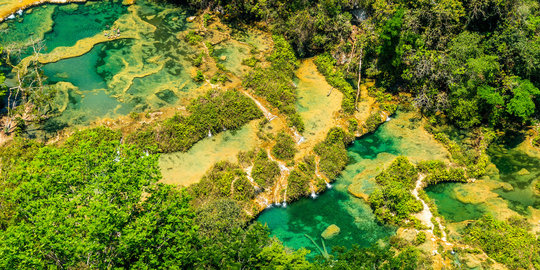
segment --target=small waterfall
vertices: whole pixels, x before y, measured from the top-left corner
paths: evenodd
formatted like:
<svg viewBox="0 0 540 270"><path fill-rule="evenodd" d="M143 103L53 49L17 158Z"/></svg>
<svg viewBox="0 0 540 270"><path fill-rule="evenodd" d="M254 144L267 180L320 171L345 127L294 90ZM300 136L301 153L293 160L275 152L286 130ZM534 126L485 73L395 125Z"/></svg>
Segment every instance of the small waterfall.
<svg viewBox="0 0 540 270"><path fill-rule="evenodd" d="M278 165L281 171L289 171L289 167L288 169L284 164L280 163L278 163Z"/></svg>
<svg viewBox="0 0 540 270"><path fill-rule="evenodd" d="M327 189L331 189L332 187L332 185L330 183L326 182L326 185Z"/></svg>
<svg viewBox="0 0 540 270"><path fill-rule="evenodd" d="M263 203L265 204L267 209L272 208L272 205L268 203L268 199L266 198L265 197Z"/></svg>
<svg viewBox="0 0 540 270"><path fill-rule="evenodd" d="M278 202L274 204L277 206L278 207L282 206L281 205L281 203Z"/></svg>
<svg viewBox="0 0 540 270"><path fill-rule="evenodd" d="M209 129L208 136L209 138L212 137L212 134L210 130Z"/></svg>
<svg viewBox="0 0 540 270"><path fill-rule="evenodd" d="M312 199L316 199L318 196L313 190L310 196Z"/></svg>
<svg viewBox="0 0 540 270"><path fill-rule="evenodd" d="M283 209L284 208L287 208L287 203L285 200L282 204Z"/></svg>
<svg viewBox="0 0 540 270"><path fill-rule="evenodd" d="M275 120L274 119L278 116L273 115L269 118L268 122L269 121Z"/></svg>
<svg viewBox="0 0 540 270"><path fill-rule="evenodd" d="M20 8L17 12L17 13L20 17L23 13L23 10L21 9Z"/></svg>
<svg viewBox="0 0 540 270"><path fill-rule="evenodd" d="M12 14L10 15L5 19L7 20L11 20L16 18L15 15L16 14Z"/></svg>
<svg viewBox="0 0 540 270"><path fill-rule="evenodd" d="M389 116L388 115L385 121L386 122L390 121L392 118Z"/></svg>

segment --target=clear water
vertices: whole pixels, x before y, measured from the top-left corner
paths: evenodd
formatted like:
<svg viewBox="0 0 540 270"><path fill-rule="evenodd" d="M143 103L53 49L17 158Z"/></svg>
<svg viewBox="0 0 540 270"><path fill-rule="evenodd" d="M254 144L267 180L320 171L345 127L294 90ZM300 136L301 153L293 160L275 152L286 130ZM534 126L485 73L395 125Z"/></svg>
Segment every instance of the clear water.
<svg viewBox="0 0 540 270"><path fill-rule="evenodd" d="M504 199L507 200L509 208L521 214L525 215L529 214L528 207L540 209L540 197L535 194L533 185L533 181L540 179L540 159L528 155L516 147L506 144L495 144L490 147L488 152L490 156L492 163L495 164L500 174L492 177L503 182L509 183L514 188L511 190L498 189L494 191Z"/></svg>
<svg viewBox="0 0 540 270"><path fill-rule="evenodd" d="M79 40L93 36L105 30L110 29L110 26L122 15L127 13L127 7L120 4L120 1L101 1L97 2L89 2L85 4L78 4L74 3L68 5L52 6L56 8L52 18L54 22L52 30L46 33L44 37L46 48L46 52L49 52L60 46L73 46Z"/></svg>
<svg viewBox="0 0 540 270"><path fill-rule="evenodd" d="M412 128L408 125L409 119L407 114L399 114L394 122L390 121L382 126L374 133L363 137L355 141L348 149L350 162L334 184L333 188L321 194L315 199L305 198L291 204L286 208L274 207L261 213L257 220L270 228L271 234L281 240L286 246L296 249L304 247L312 251L312 256L319 253L315 246L304 234L308 235L317 241L321 247L321 234L329 225L334 224L340 227L340 233L330 240L325 240L326 245L330 250L332 246L345 246L349 247L353 245L368 246L395 233L395 228L384 226L376 222L373 214L367 203L362 200L351 195L347 190L352 186L360 185L363 192L369 193L374 186L373 177L398 155L410 153L413 157L424 154L411 147L410 141L418 136L416 127ZM436 145L432 147L426 147L434 156L445 150ZM404 136L397 136L401 130L409 130Z"/></svg>
<svg viewBox="0 0 540 270"><path fill-rule="evenodd" d="M467 220L474 220L479 218L488 212L482 204L463 203L455 197L454 189L462 185L461 183L441 183L439 184L430 186L425 189L428 196L435 201L439 213L449 222L459 222Z"/></svg>

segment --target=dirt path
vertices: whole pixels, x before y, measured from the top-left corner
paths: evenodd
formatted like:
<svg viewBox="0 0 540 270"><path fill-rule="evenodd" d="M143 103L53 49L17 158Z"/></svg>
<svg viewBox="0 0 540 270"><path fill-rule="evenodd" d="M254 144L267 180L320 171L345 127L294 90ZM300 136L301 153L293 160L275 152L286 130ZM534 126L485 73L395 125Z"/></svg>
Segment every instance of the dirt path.
<svg viewBox="0 0 540 270"><path fill-rule="evenodd" d="M423 209L418 213L414 216L419 219L423 224L429 228L429 232L434 235L433 230L435 226L432 221L433 215L429 207L425 201L418 196L419 190L423 189L423 181L427 175L421 174L420 173L414 189L411 192L414 197L422 203ZM438 218L436 218L440 230L442 235L440 239L447 245L453 245L447 241L445 229Z"/></svg>

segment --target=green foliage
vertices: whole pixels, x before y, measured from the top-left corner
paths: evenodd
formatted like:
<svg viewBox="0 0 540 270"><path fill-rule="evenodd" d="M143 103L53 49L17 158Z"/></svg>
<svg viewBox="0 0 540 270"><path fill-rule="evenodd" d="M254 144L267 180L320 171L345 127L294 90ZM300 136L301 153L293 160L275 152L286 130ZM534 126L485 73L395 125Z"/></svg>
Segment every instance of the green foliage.
<svg viewBox="0 0 540 270"><path fill-rule="evenodd" d="M195 199L205 201L210 200L210 201L222 198L231 198L240 201L247 201L253 198L255 194L255 190L249 181L244 171L237 165L226 161L225 161L217 163L203 176L199 182L190 186L189 190Z"/></svg>
<svg viewBox="0 0 540 270"><path fill-rule="evenodd" d="M269 159L267 153L261 149L257 155L254 160L251 174L255 182L262 188L266 188L272 185L280 174L280 169L278 163Z"/></svg>
<svg viewBox="0 0 540 270"><path fill-rule="evenodd" d="M309 187L310 177L306 175L300 171L295 169L295 170L291 171L287 181L288 182L287 189L287 197L291 200L295 200L310 193Z"/></svg>
<svg viewBox="0 0 540 270"><path fill-rule="evenodd" d="M155 152L165 152L186 151L194 144L207 136L209 132L216 134L224 130L234 130L239 128L251 120L262 116L262 114L252 100L235 90L230 90L223 92L211 90L204 95L199 97L191 102L187 109L191 113L187 116L182 116L178 115L166 120L155 127L147 126L129 135L126 141L148 151Z"/></svg>
<svg viewBox="0 0 540 270"><path fill-rule="evenodd" d="M365 123L365 127L368 133L374 132L377 128L382 122L381 115L379 111L376 111L371 113Z"/></svg>
<svg viewBox="0 0 540 270"><path fill-rule="evenodd" d="M490 257L512 269L528 269L540 267L540 244L535 236L527 231L530 229L527 221L519 218L512 218L507 221L499 221L491 216L485 216L467 227L465 241L482 248Z"/></svg>
<svg viewBox="0 0 540 270"><path fill-rule="evenodd" d="M192 60L192 64L197 67L201 66L203 61L204 53L202 52L198 54L197 57Z"/></svg>
<svg viewBox="0 0 540 270"><path fill-rule="evenodd" d="M300 116L296 110L296 102L297 96L293 81L294 72L298 65L298 61L295 56L294 52L291 47L283 37L279 36L273 36L274 44L274 49L268 59L271 62L271 66L266 68L257 67L247 75L243 81L244 86L253 90L256 95L264 97L269 103L276 107L287 116L288 124L295 127L301 132L304 130L304 124Z"/></svg>
<svg viewBox="0 0 540 270"><path fill-rule="evenodd" d="M328 53L323 54L319 55L315 58L315 63L318 69L325 77L328 83L342 92L344 96L342 102L342 108L344 112L348 114L352 114L355 110L355 105L354 103L355 99L356 91L345 79L344 74L340 70L335 67L336 63L335 59Z"/></svg>
<svg viewBox="0 0 540 270"><path fill-rule="evenodd" d="M411 218L410 214L418 212L422 209L422 205L411 193L412 190L418 177L418 170L404 157L399 157L394 160L390 166L376 177L376 181L379 186L369 197L369 203L377 219L381 222L400 225L404 225Z"/></svg>
<svg viewBox="0 0 540 270"><path fill-rule="evenodd" d="M314 148L315 153L320 157L319 166L319 171L331 180L335 179L341 172L349 160L345 146L353 140L345 131L340 128L332 128L328 133L325 141L318 143Z"/></svg>
<svg viewBox="0 0 540 270"><path fill-rule="evenodd" d="M252 56L253 57L247 58L242 60L242 64L250 67L255 67L256 63L260 61L256 58Z"/></svg>
<svg viewBox="0 0 540 270"><path fill-rule="evenodd" d="M157 184L160 177L156 155L147 155L131 146L120 143L120 134L104 128L99 128L76 133L63 145L39 147L31 143L10 145L13 152L27 152L19 157L2 154L3 169L1 197L12 206L13 213L2 223L8 225L0 232L0 268L9 269L34 268L105 268L109 267L130 268L150 267L157 268L182 267L192 262L189 254L196 244L194 225L192 221L193 213L190 209L186 196L168 186Z"/></svg>
<svg viewBox="0 0 540 270"><path fill-rule="evenodd" d="M211 19L211 15L207 13L204 13L203 18L203 24L206 28L208 25L208 23Z"/></svg>
<svg viewBox="0 0 540 270"><path fill-rule="evenodd" d="M416 235L416 237L415 242L414 240L415 245L420 245L424 243L425 243L426 239L426 235L425 232L421 231Z"/></svg>
<svg viewBox="0 0 540 270"><path fill-rule="evenodd" d="M432 160L428 161L423 161L419 162L417 166L418 170L426 175L424 181L427 185L431 185L443 182L467 182L464 169L460 168L448 168L444 162L437 160Z"/></svg>
<svg viewBox="0 0 540 270"><path fill-rule="evenodd" d="M196 45L197 43L201 42L203 38L194 31L190 31L186 34L185 39L185 41L192 45Z"/></svg>
<svg viewBox="0 0 540 270"><path fill-rule="evenodd" d="M205 79L203 74L201 70L197 70L195 77L194 78L193 77L194 81L199 82L203 82L204 80Z"/></svg>
<svg viewBox="0 0 540 270"><path fill-rule="evenodd" d="M426 266L430 267L430 262L423 256L419 250L413 247L403 247L401 252L396 252L388 246L383 247L376 245L366 248L361 248L356 245L349 249L342 247L333 247L333 254L327 260L321 256L317 257L314 264L316 269L335 269L339 270L344 269L408 269L412 270L417 269L425 269Z"/></svg>
<svg viewBox="0 0 540 270"><path fill-rule="evenodd" d="M283 160L291 160L295 157L294 156L297 151L294 140L291 136L286 133L282 131L277 134L276 139L276 143L272 148L272 154L277 158Z"/></svg>
<svg viewBox="0 0 540 270"><path fill-rule="evenodd" d="M507 111L511 114L520 118L524 122L530 121L530 116L535 112L536 108L534 100L540 97L540 90L536 87L528 80L521 80L517 77L512 79L512 87L513 97L508 103L507 107Z"/></svg>

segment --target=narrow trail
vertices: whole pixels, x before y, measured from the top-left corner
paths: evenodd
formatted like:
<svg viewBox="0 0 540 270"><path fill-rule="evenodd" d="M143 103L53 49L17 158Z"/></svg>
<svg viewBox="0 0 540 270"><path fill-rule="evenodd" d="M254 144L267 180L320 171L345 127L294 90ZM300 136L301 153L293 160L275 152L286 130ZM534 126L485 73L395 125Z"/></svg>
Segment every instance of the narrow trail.
<svg viewBox="0 0 540 270"><path fill-rule="evenodd" d="M423 189L423 181L427 175L421 174L420 173L414 189L411 192L414 197L422 203L423 208L420 212L415 215L423 224L429 228L428 231L434 235L434 230L433 230L435 226L432 221L433 215L428 205L424 200L420 198L419 194L419 190ZM438 218L436 218L439 228L440 232L441 230L442 237L439 239L449 246L453 244L448 242L444 226L443 226Z"/></svg>
<svg viewBox="0 0 540 270"><path fill-rule="evenodd" d="M414 197L422 203L423 207L422 211L416 214L416 216L424 225L428 227L431 233L433 233L434 224L433 224L431 220L433 216L433 215L429 207L425 202L425 201L420 198L418 194L419 190L423 188L422 187L423 181L426 176L422 174L420 174L416 183L415 187L411 192Z"/></svg>

